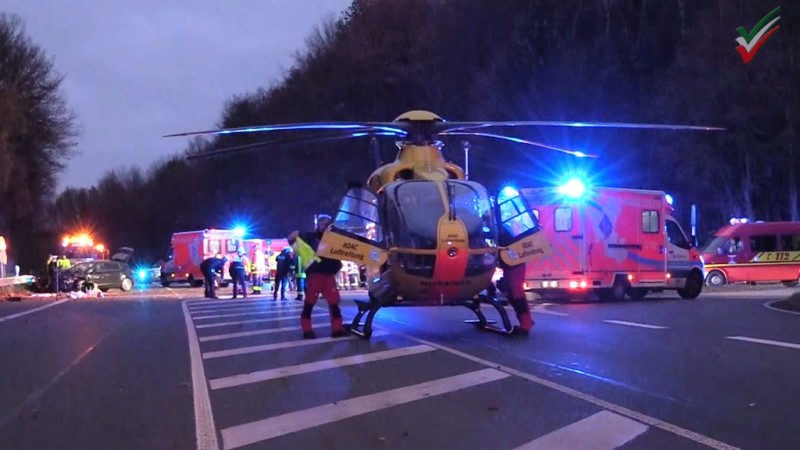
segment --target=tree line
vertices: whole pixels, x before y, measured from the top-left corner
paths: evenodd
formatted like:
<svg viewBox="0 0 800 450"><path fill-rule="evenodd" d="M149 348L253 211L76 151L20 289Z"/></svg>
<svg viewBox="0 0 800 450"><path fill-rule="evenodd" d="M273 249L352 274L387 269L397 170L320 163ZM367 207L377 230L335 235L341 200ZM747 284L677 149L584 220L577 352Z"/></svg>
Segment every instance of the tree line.
<svg viewBox="0 0 800 450"><path fill-rule="evenodd" d="M735 216L761 220L799 220L797 148L800 71L795 55L800 53L800 6L782 5L780 28L747 65L735 50L738 25L748 29L777 5L765 0L694 2L684 0L556 1L355 0L341 16L319 25L281 82L252 92L234 93L220 114L219 127L330 120L387 121L410 109L428 109L449 120L566 120L694 124L725 127L723 132L690 132L545 128L512 131L520 137L599 155L597 159L581 159L501 141L482 139L471 141L470 176L495 191L506 184L535 187L556 184L565 172L580 172L598 185L665 190L674 196L680 222L689 225L689 204L698 205L701 240ZM50 210L54 228L90 225L115 246L130 245L151 261L165 253L173 231L225 226L238 219L248 220L255 235L281 237L292 229L310 227L314 213L334 210L349 181L364 181L373 168L367 139L285 146L265 146L257 151L207 159L186 159L204 152L287 137L276 135L241 134L189 140L184 154L169 156L146 170L123 168L108 173L92 188L67 190L54 201ZM460 140L445 140L444 155L458 164L465 163ZM396 151L393 141L380 141L382 161L391 161Z"/></svg>

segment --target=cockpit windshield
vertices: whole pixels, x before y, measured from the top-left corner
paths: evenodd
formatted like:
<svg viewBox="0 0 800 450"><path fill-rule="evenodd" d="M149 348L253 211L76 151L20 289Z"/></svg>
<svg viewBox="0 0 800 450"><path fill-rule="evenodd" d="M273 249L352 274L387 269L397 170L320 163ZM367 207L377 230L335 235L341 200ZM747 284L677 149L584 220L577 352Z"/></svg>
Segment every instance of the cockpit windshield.
<svg viewBox="0 0 800 450"><path fill-rule="evenodd" d="M391 233L391 245L427 249L436 249L439 220L449 211L457 219L464 223L467 231L470 248L487 248L496 246L496 228L489 198L484 188L479 184L465 181L453 180L445 182L446 192L444 198L437 182L421 180L395 183L388 185L384 191L386 195L387 222L385 225Z"/></svg>

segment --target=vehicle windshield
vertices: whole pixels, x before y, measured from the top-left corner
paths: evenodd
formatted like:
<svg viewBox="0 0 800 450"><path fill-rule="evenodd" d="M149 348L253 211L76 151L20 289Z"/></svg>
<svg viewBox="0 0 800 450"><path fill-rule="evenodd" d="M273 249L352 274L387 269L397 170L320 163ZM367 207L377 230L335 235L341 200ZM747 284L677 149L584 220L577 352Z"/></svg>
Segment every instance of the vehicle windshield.
<svg viewBox="0 0 800 450"><path fill-rule="evenodd" d="M708 243L702 252L720 254L735 254L742 250L743 246L741 239L737 238L731 238L727 236L718 236Z"/></svg>
<svg viewBox="0 0 800 450"><path fill-rule="evenodd" d="M387 211L389 218L387 226L391 227L393 244L397 246L428 249L435 249L439 220L445 213L445 207L437 183L428 181L404 181L387 186L386 194L388 198Z"/></svg>
<svg viewBox="0 0 800 450"><path fill-rule="evenodd" d="M82 275L86 274L93 264L92 262L86 262L84 263L80 263L73 266L66 271L71 274Z"/></svg>

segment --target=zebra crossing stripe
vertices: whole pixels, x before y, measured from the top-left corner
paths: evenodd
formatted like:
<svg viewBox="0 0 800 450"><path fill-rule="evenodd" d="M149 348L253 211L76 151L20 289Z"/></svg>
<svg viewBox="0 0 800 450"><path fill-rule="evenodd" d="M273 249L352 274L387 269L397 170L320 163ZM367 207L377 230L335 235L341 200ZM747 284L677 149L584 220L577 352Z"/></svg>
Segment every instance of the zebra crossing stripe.
<svg viewBox="0 0 800 450"><path fill-rule="evenodd" d="M228 428L221 430L224 450L233 449L345 419L424 399L507 378L509 374L493 369L484 369L472 372L367 395L290 413Z"/></svg>
<svg viewBox="0 0 800 450"><path fill-rule="evenodd" d="M250 312L254 314L271 311L272 312L293 312L302 310L303 306L301 305L293 305L293 306L284 308L268 307L243 307L227 308L222 310L202 311L193 312L193 314L200 316L204 314L210 314Z"/></svg>
<svg viewBox="0 0 800 450"><path fill-rule="evenodd" d="M516 448L515 450L541 450L558 449L583 450L611 450L621 446L647 431L648 427L642 423L608 411L604 410L595 414L554 431Z"/></svg>
<svg viewBox="0 0 800 450"><path fill-rule="evenodd" d="M283 327L271 329L249 331L245 332L241 332L207 336L199 338L199 342L206 342L215 341L245 337L262 335L290 331L297 331L301 330L301 326L291 326L289 327ZM315 322L314 326L315 328L326 327L330 327L330 323L322 323L316 324Z"/></svg>
<svg viewBox="0 0 800 450"><path fill-rule="evenodd" d="M271 369L244 374L209 380L209 384L212 390L227 388L292 376L348 366L368 363L424 353L437 350L432 347L425 345L414 346L331 359Z"/></svg>
<svg viewBox="0 0 800 450"><path fill-rule="evenodd" d="M334 342L345 341L357 339L356 335L340 338L323 338L303 340L290 341L272 344L236 348L234 349L203 353L203 359L212 359L224 357L248 354L275 350L287 348L293 348L312 345L316 345ZM387 335L389 333L382 331L374 331L371 336L375 337Z"/></svg>
<svg viewBox="0 0 800 450"><path fill-rule="evenodd" d="M195 325L195 329L201 329L245 324L252 323L258 323L273 322L285 320L299 320L299 314L294 316L285 316L273 318L259 319L252 319L205 324ZM312 317L317 317L326 316L329 314L327 312L323 313L312 314L311 318Z"/></svg>
<svg viewBox="0 0 800 450"><path fill-rule="evenodd" d="M239 313L222 314L205 316L199 316L193 317L193 320L214 319L221 318L234 317L238 317L254 315L267 315L284 313L289 312L296 312L301 310L297 309L293 311L285 310L278 310L270 309L268 310L262 310Z"/></svg>

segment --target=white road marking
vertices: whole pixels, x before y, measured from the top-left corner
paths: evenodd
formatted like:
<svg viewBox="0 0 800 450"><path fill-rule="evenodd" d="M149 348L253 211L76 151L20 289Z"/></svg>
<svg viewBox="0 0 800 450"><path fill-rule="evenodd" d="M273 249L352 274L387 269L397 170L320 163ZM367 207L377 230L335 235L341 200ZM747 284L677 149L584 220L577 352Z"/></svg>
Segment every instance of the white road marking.
<svg viewBox="0 0 800 450"><path fill-rule="evenodd" d="M763 344L781 347L791 348L796 349L800 349L800 344L786 342L746 337L742 336L728 336L727 339L743 341Z"/></svg>
<svg viewBox="0 0 800 450"><path fill-rule="evenodd" d="M260 319L251 319L245 320L224 322L207 324L202 324L194 326L197 329L201 329L226 326L243 324L252 323L258 323L273 322L285 320L290 320L294 319L299 320L299 315L297 315L292 317L286 316L274 318ZM323 313L312 314L311 317L317 317L326 316L329 314L327 312Z"/></svg>
<svg viewBox="0 0 800 450"><path fill-rule="evenodd" d="M291 306L301 306L304 304L300 302L277 302L273 301L259 300L260 301L230 302L226 302L222 304L210 305L200 305L188 308L193 312L205 310L223 309L225 308L238 307L242 308L247 307L269 306L277 308Z"/></svg>
<svg viewBox="0 0 800 450"><path fill-rule="evenodd" d="M276 333L290 331L297 331L301 330L301 326L291 326L289 327L285 327L270 329L241 332L216 335L206 336L198 338L200 342L206 342L245 337ZM317 324L315 323L313 328L326 327L330 327L330 323L321 323Z"/></svg>
<svg viewBox="0 0 800 450"><path fill-rule="evenodd" d="M209 384L212 390L227 388L292 376L348 366L419 354L436 350L435 348L425 345L414 346L337 358L265 370L244 374L209 380Z"/></svg>
<svg viewBox="0 0 800 450"><path fill-rule="evenodd" d="M29 310L14 314L8 316L0 317L0 323L8 321L34 313L57 305L71 300L68 298L51 303Z"/></svg>
<svg viewBox="0 0 800 450"><path fill-rule="evenodd" d="M254 315L270 315L291 312L297 312L301 310L299 309L293 311L289 310L276 310L272 309L262 311L260 310L241 313L219 314L215 315L203 316L194 316L193 319L196 320L212 319L232 317L238 317Z"/></svg>
<svg viewBox="0 0 800 450"><path fill-rule="evenodd" d="M702 444L718 450L742 450L738 448L712 438L630 409L542 378L465 353L455 349L397 331L392 331L392 335L405 337L420 343L425 344L449 353L527 380L587 402L645 424Z"/></svg>
<svg viewBox="0 0 800 450"><path fill-rule="evenodd" d="M776 303L781 301L784 299L780 299L778 300L771 300L763 304L764 307L771 310L783 313L786 313L796 315L800 315L800 312L793 311L782 309L772 306L773 303Z"/></svg>
<svg viewBox="0 0 800 450"><path fill-rule="evenodd" d="M538 450L559 449L582 450L611 450L623 445L648 430L647 426L623 416L607 411L602 411L593 415L549 433L519 447L514 450Z"/></svg>
<svg viewBox="0 0 800 450"><path fill-rule="evenodd" d="M531 309L533 314L542 314L560 316L569 316L569 314L560 312L554 311L547 309L546 305L534 305Z"/></svg>
<svg viewBox="0 0 800 450"><path fill-rule="evenodd" d="M221 430L224 449L233 449L322 425L408 403L507 378L508 374L492 369L484 369L468 373L354 398L282 415L228 428Z"/></svg>
<svg viewBox="0 0 800 450"><path fill-rule="evenodd" d="M294 307L281 308L258 306L260 307L243 307L219 309L210 311L189 311L196 317L202 316L204 314L235 313L246 312L251 312L255 313L271 311L276 312L291 312L303 310L303 307L299 305Z"/></svg>
<svg viewBox="0 0 800 450"><path fill-rule="evenodd" d="M636 322L632 322L613 320L604 320L604 322L609 323L628 326L635 327L650 329L668 329L668 327L653 325L640 323Z"/></svg>
<svg viewBox="0 0 800 450"><path fill-rule="evenodd" d="M219 446L211 406L209 394L199 344L186 302L182 302L183 309L187 331L191 365L196 434L197 450L217 450Z"/></svg>
<svg viewBox="0 0 800 450"><path fill-rule="evenodd" d="M327 337L329 338L306 339L254 346L236 348L234 349L208 352L203 354L203 359L209 359L232 356L289 348L293 348L305 346L322 344L341 341L347 341L357 339L357 336L346 336L348 337L337 338ZM382 332L374 331L371 336L383 336L389 334L388 332Z"/></svg>

